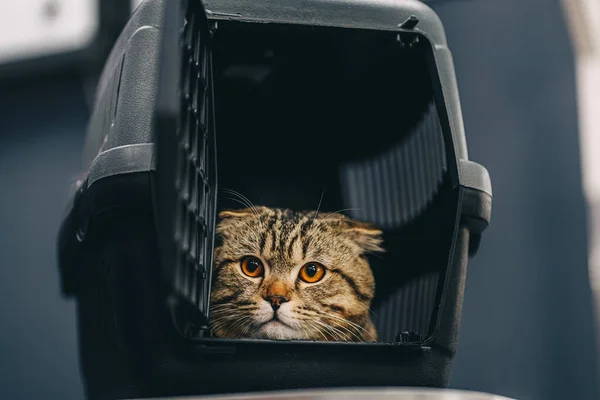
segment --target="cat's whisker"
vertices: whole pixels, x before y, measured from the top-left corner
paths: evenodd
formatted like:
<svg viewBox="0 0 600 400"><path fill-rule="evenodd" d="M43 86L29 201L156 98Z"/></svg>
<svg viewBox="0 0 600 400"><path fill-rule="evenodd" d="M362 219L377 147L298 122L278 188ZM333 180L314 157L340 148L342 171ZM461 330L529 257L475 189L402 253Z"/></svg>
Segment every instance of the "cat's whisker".
<svg viewBox="0 0 600 400"><path fill-rule="evenodd" d="M243 314L239 313L232 313L234 314L229 314L221 316L216 317L218 318L213 318L211 319L211 323L218 323L219 321L228 320L235 320L238 318L243 316Z"/></svg>
<svg viewBox="0 0 600 400"><path fill-rule="evenodd" d="M242 327L249 319L251 323L252 317L253 316L246 316L242 318L241 318L235 323L232 325L230 329L233 331L236 330L241 330Z"/></svg>
<svg viewBox="0 0 600 400"><path fill-rule="evenodd" d="M363 327L357 324L342 318L338 320L341 322L344 322L348 324L348 327L357 330L358 333L360 333L359 330L363 332L368 334L368 331Z"/></svg>
<svg viewBox="0 0 600 400"><path fill-rule="evenodd" d="M345 334L338 329L315 319L314 323L315 322L331 332L334 339L342 341L346 341L344 339L346 338Z"/></svg>
<svg viewBox="0 0 600 400"><path fill-rule="evenodd" d="M211 309L215 308L224 307L230 307L231 305L231 303L230 302L227 302L223 303L212 303L210 307Z"/></svg>
<svg viewBox="0 0 600 400"><path fill-rule="evenodd" d="M330 336L329 337L328 340L332 340L337 341L338 339L336 332L326 325L318 323L318 325L322 326L324 330L324 334L325 333Z"/></svg>
<svg viewBox="0 0 600 400"><path fill-rule="evenodd" d="M223 328L229 324L229 321L218 321L220 322L211 323L210 325L213 330L218 330L222 328Z"/></svg>
<svg viewBox="0 0 600 400"><path fill-rule="evenodd" d="M245 196L239 192L232 189L227 188L223 188L222 191L226 193L230 194L237 197L243 201L247 204L249 208L254 208L254 204Z"/></svg>
<svg viewBox="0 0 600 400"><path fill-rule="evenodd" d="M357 304L358 304L363 307L370 312L373 316L377 317L377 314L370 308L362 303L358 302Z"/></svg>
<svg viewBox="0 0 600 400"><path fill-rule="evenodd" d="M322 219L324 220L331 216L335 215L336 214L340 214L346 211L357 211L361 209L359 208L346 208L344 209L338 210L330 213L328 214L323 218Z"/></svg>
<svg viewBox="0 0 600 400"><path fill-rule="evenodd" d="M330 325L326 325L332 329L334 329L341 334L344 339L347 339L347 334L346 334L342 332L337 328ZM349 330L345 327L342 325L338 323L338 327L342 328L352 335L356 336L353 332ZM335 322L337 321L332 321Z"/></svg>
<svg viewBox="0 0 600 400"><path fill-rule="evenodd" d="M318 317L319 315L319 314L311 310L304 310L300 311L301 310L297 311L298 314L307 317L311 317L309 318L314 319L314 317ZM305 312L307 311L312 311L310 312Z"/></svg>
<svg viewBox="0 0 600 400"><path fill-rule="evenodd" d="M349 320L332 314L326 313L321 312L320 314L323 316L324 316L338 320L346 323L358 329L360 329L365 332L368 333L368 331L361 326Z"/></svg>
<svg viewBox="0 0 600 400"><path fill-rule="evenodd" d="M222 329L225 326L226 322L227 321L221 321L223 322L215 323L211 323L211 325L210 326L213 331L217 331Z"/></svg>
<svg viewBox="0 0 600 400"><path fill-rule="evenodd" d="M230 302L231 301L225 301L227 302L219 303L212 303L210 306L211 311L213 308L232 307L237 307Z"/></svg>
<svg viewBox="0 0 600 400"><path fill-rule="evenodd" d="M234 191L231 191L227 189L223 189L227 192L237 196L242 196L241 198L227 197L226 198L226 199L234 201L242 205L250 210L255 218L258 222L261 227L262 230L264 230L264 227L262 222L260 218L260 214L257 209L252 202L240 194Z"/></svg>
<svg viewBox="0 0 600 400"><path fill-rule="evenodd" d="M233 318L226 318L226 320L222 320L212 324L214 330L215 329L221 329L223 328L231 332L235 331L238 324L245 322L248 318L252 317L247 315L246 316L242 316L240 319L239 317ZM229 320L234 320L233 324L229 324Z"/></svg>
<svg viewBox="0 0 600 400"><path fill-rule="evenodd" d="M257 308L257 306L253 304L247 304L247 303L240 305L235 303L229 302L225 302L223 303L214 303L211 305L211 309L216 308L228 307L234 309L242 309L253 308Z"/></svg>
<svg viewBox="0 0 600 400"><path fill-rule="evenodd" d="M232 308L221 308L219 309L212 309L210 310L210 314L211 316L216 314L220 314L226 312L237 311L236 309Z"/></svg>
<svg viewBox="0 0 600 400"><path fill-rule="evenodd" d="M321 334L319 335L323 336L324 340L328 340L326 336L324 334L321 328L320 328L312 323L313 322L305 322L317 332L315 333Z"/></svg>
<svg viewBox="0 0 600 400"><path fill-rule="evenodd" d="M308 332L305 327L304 324L300 323L300 325L299 325L302 330L304 335L304 339L308 340L310 336L308 333Z"/></svg>
<svg viewBox="0 0 600 400"><path fill-rule="evenodd" d="M237 198L229 197L225 197L225 199L230 200L236 202L240 204L246 208L250 209L254 217L258 219L258 215L256 211L247 203Z"/></svg>
<svg viewBox="0 0 600 400"><path fill-rule="evenodd" d="M241 335L241 336L245 336L247 335L249 330L253 325L253 320L248 320L248 322L246 324L245 328L243 328Z"/></svg>
<svg viewBox="0 0 600 400"><path fill-rule="evenodd" d="M316 219L318 215L320 207L321 206L324 195L325 190L323 190L321 194L320 199L313 218L313 224Z"/></svg>
<svg viewBox="0 0 600 400"><path fill-rule="evenodd" d="M247 313L244 313L233 310L232 312L227 312L230 310L224 310L226 311L211 314L211 322L215 322L220 321L224 319L229 319L234 320L241 317L248 315Z"/></svg>
<svg viewBox="0 0 600 400"><path fill-rule="evenodd" d="M220 314L228 312L240 312L249 313L254 311L258 308L257 307L252 305L245 306L227 305L226 306L218 307L211 307L210 310L210 314L212 315L216 314Z"/></svg>
<svg viewBox="0 0 600 400"><path fill-rule="evenodd" d="M362 329L366 332L366 331L362 326L342 317L340 317L336 315L328 313L320 312L319 314L323 316L327 316L327 317L342 321L343 322L347 323L352 326Z"/></svg>
<svg viewBox="0 0 600 400"><path fill-rule="evenodd" d="M229 314L221 315L211 319L211 324L213 324L230 321L234 322L238 320L238 319L243 317L246 315L239 313L233 313Z"/></svg>
<svg viewBox="0 0 600 400"><path fill-rule="evenodd" d="M238 309L228 304L222 304L218 305L211 305L210 310L211 312L224 310L225 309Z"/></svg>
<svg viewBox="0 0 600 400"><path fill-rule="evenodd" d="M257 310L257 306L253 305L245 305L241 306L233 304L224 304L222 305L211 306L210 311L212 312L216 312L216 311L220 312L228 309L238 311L242 310L247 311Z"/></svg>
<svg viewBox="0 0 600 400"><path fill-rule="evenodd" d="M362 338L354 332L351 331L351 330L344 326L342 324L336 321L332 321L333 323L337 323L336 327L337 326L345 330L353 336L359 341L362 341Z"/></svg>
<svg viewBox="0 0 600 400"><path fill-rule="evenodd" d="M246 208L250 209L253 214L253 215L257 216L256 215L249 205L245 202L237 198L231 197L225 197L225 199L233 201L239 204L240 204Z"/></svg>
<svg viewBox="0 0 600 400"><path fill-rule="evenodd" d="M231 189L222 189L226 192L235 196L236 196L246 203L247 205L253 212L258 218L259 214L257 207L250 201L251 200L239 192L236 191Z"/></svg>
<svg viewBox="0 0 600 400"><path fill-rule="evenodd" d="M238 311L239 309L240 308L233 306L227 305L225 306L220 306L222 307L214 306L216 307L211 307L210 310L211 313L229 311Z"/></svg>
<svg viewBox="0 0 600 400"><path fill-rule="evenodd" d="M348 341L349 339L347 335L343 332L337 328L333 326L329 325L330 329L337 335L333 338L339 341Z"/></svg>
<svg viewBox="0 0 600 400"><path fill-rule="evenodd" d="M310 332L310 335L307 336L312 336L313 333L318 332L315 328L313 324L312 324L308 321L305 320L304 322L304 326L308 329L308 332Z"/></svg>
<svg viewBox="0 0 600 400"><path fill-rule="evenodd" d="M258 218L258 213L256 209L250 201L246 198L240 195L239 193L225 189L224 188L225 193L229 194L237 197L226 197L226 199L234 201L242 205L246 208L250 210L254 216Z"/></svg>
<svg viewBox="0 0 600 400"><path fill-rule="evenodd" d="M215 310L211 309L209 314L210 318L217 316L221 314L230 312L234 311L238 311L237 310L230 308L220 308L222 309Z"/></svg>
<svg viewBox="0 0 600 400"><path fill-rule="evenodd" d="M218 332L222 330L223 326L222 324L211 324L210 327L213 332Z"/></svg>
<svg viewBox="0 0 600 400"><path fill-rule="evenodd" d="M311 316L314 317L309 320L305 319L305 324L309 325L311 327L318 333L325 337L324 332L327 332L323 329L324 328L326 328L330 331L331 330L329 326L325 324L320 322L317 318L313 318L317 316L318 315L313 315ZM319 326L315 325L315 323L323 327L322 329ZM335 340L335 335L334 338ZM327 340L329 339L324 339Z"/></svg>
<svg viewBox="0 0 600 400"><path fill-rule="evenodd" d="M228 314L224 315L211 315L211 322L214 323L224 319L230 319L232 318L232 314Z"/></svg>
<svg viewBox="0 0 600 400"><path fill-rule="evenodd" d="M384 259L384 256L378 252L370 251L365 251L365 254L370 255L368 256L375 257L380 259Z"/></svg>

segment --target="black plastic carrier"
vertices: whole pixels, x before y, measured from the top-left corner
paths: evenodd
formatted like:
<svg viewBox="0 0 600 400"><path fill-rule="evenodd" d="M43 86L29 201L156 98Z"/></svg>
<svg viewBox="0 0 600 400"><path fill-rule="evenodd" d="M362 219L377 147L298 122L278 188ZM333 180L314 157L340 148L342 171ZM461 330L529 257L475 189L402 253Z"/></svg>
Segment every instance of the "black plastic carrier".
<svg viewBox="0 0 600 400"><path fill-rule="evenodd" d="M452 59L441 22L431 9L417 0L367 0L348 2L280 0L146 0L132 16L108 59L98 89L85 147L84 174L74 187L58 240L63 293L77 299L82 373L88 398L127 398L347 386L446 386L457 343L467 262L476 251L491 214L491 182L485 167L469 161ZM348 216L383 227L386 253L371 260L377 287L372 316L379 332L379 343L355 343L218 339L211 336L208 317L216 214L223 208L239 207L225 189L235 190L256 204L299 209L343 210Z"/></svg>

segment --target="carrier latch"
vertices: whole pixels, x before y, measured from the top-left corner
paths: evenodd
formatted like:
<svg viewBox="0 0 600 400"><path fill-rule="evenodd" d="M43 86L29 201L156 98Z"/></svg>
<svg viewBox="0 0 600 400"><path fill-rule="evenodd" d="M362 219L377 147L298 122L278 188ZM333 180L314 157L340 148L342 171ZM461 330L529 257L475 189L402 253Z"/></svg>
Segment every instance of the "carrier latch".
<svg viewBox="0 0 600 400"><path fill-rule="evenodd" d="M465 225L469 228L470 234L469 255L473 255L477 252L481 238L481 234L487 227L491 220L492 198L492 190L490 177L487 169L478 163L467 160L459 160L459 182L462 189L462 198L461 223Z"/></svg>
<svg viewBox="0 0 600 400"><path fill-rule="evenodd" d="M419 333L415 331L405 331L398 333L396 337L396 342L401 344L418 343L422 341L422 335Z"/></svg>

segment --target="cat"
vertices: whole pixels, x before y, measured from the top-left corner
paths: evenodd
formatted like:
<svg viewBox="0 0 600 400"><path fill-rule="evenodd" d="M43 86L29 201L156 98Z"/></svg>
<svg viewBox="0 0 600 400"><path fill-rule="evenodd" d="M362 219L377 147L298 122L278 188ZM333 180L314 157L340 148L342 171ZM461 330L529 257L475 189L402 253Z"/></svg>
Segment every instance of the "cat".
<svg viewBox="0 0 600 400"><path fill-rule="evenodd" d="M210 314L211 327L215 336L221 338L242 338L288 340L312 340L370 342L377 341L377 333L370 317L370 305L375 293L375 280L365 254L382 251L382 232L368 224L352 220L338 213L320 216L316 211L297 212L285 209L253 207L245 209L220 212L217 233L220 243L215 247Z"/></svg>

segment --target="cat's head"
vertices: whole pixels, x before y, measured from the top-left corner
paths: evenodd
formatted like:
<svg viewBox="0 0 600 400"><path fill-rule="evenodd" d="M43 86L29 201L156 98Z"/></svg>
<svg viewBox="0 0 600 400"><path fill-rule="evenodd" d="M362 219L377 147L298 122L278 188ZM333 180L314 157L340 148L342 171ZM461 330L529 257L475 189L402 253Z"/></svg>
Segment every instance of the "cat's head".
<svg viewBox="0 0 600 400"><path fill-rule="evenodd" d="M224 338L253 338L355 341L376 341L376 333L370 318L370 307L375 289L374 277L365 255L370 252L381 252L381 231L367 224L357 222L339 214L322 214L260 207L256 208L221 212L217 232L221 243L216 247L211 298L211 325L216 336Z"/></svg>

